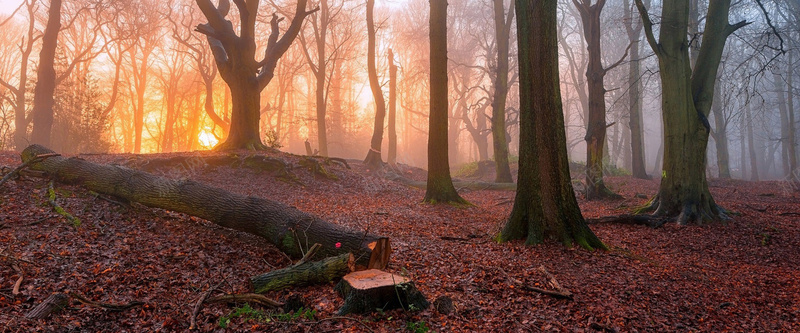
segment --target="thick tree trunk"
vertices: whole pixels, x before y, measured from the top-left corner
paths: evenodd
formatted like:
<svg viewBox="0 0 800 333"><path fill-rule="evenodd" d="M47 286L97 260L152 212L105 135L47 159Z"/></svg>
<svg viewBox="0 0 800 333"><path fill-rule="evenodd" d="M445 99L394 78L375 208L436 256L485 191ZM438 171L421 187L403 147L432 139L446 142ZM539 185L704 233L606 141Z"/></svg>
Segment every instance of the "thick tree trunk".
<svg viewBox="0 0 800 333"><path fill-rule="evenodd" d="M376 61L376 34L373 17L374 0L367 0L367 7L368 47L367 54L368 74L370 86L376 107L376 111L372 137L370 143L370 148L364 162L371 170L375 170L381 167L382 163L381 150L383 134L384 121L386 110L385 102L380 84L378 80Z"/></svg>
<svg viewBox="0 0 800 333"><path fill-rule="evenodd" d="M42 39L42 48L40 53L38 71L32 111L33 129L31 135L31 141L36 144L49 145L51 136L54 114L54 96L56 85L56 76L54 65L59 31L61 27L61 0L51 0L48 15L48 21Z"/></svg>
<svg viewBox="0 0 800 333"><path fill-rule="evenodd" d="M717 206L709 191L705 172L707 147L710 128L707 118L711 109L718 69L725 42L730 34L747 23L743 21L731 26L728 22L730 0L710 0L702 44L693 71L690 62L687 34L689 23L689 0L665 2L662 8L661 26L674 28L660 29L659 41L654 38L652 24L641 0L635 1L643 19L647 40L658 57L662 87L662 119L664 131L664 156L662 176L659 192L648 209L655 209L654 215L676 216L679 224L691 222L701 223L726 217L723 210Z"/></svg>
<svg viewBox="0 0 800 333"><path fill-rule="evenodd" d="M450 173L448 150L448 96L447 55L447 0L430 0L430 112L429 121L428 154L428 172L427 187L424 201L430 203L467 203L459 195L454 188Z"/></svg>
<svg viewBox="0 0 800 333"><path fill-rule="evenodd" d="M507 20L505 13L504 0L493 0L494 19L495 27L495 34L497 46L497 65L494 86L494 95L492 101L492 133L496 174L495 182L502 183L509 183L513 182L508 159L509 152L506 134L506 101L508 93L509 53L510 27L514 17L514 0L511 1Z"/></svg>
<svg viewBox="0 0 800 333"><path fill-rule="evenodd" d="M334 256L350 252L356 256L356 262L369 267L374 248L382 238L359 231L351 231L279 202L237 194L189 180L172 180L128 168L110 165L99 165L77 158L51 157L45 160L32 164L31 169L45 172L48 176L59 182L84 186L89 190L121 198L148 206L187 214L205 219L221 226L253 234L264 238L283 252L295 258L304 256L301 247L309 248L316 243L323 245L317 254L324 257ZM54 152L40 145L31 145L22 152L22 160L27 161L40 155ZM386 255L375 252L376 257Z"/></svg>
<svg viewBox="0 0 800 333"><path fill-rule="evenodd" d="M520 76L520 156L518 178L518 187L525 190L517 191L512 211L508 221L498 237L500 241L525 239L527 244L538 244L549 238L568 244L576 243L586 249L605 248L604 244L596 237L586 224L581 213L571 184L566 146L566 137L559 82L557 35L557 0L519 0L516 4Z"/></svg>
<svg viewBox="0 0 800 333"><path fill-rule="evenodd" d="M228 135L225 142L221 143L214 148L216 150L226 150L239 149L260 150L266 147L261 141L259 128L260 118L260 90L255 82L243 74L231 77L227 82L231 92L232 106L230 128Z"/></svg>
<svg viewBox="0 0 800 333"><path fill-rule="evenodd" d="M388 154L387 159L390 166L396 166L397 150L396 115L396 95L397 67L394 58L394 54L391 48L389 48L387 58L389 66L389 102L388 125Z"/></svg>

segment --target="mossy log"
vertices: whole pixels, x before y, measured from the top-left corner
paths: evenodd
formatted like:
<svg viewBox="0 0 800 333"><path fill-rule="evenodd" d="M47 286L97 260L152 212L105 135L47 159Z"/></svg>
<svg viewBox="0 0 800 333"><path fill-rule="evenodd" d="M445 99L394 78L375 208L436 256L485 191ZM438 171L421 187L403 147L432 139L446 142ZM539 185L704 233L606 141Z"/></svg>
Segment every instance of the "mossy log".
<svg viewBox="0 0 800 333"><path fill-rule="evenodd" d="M250 278L254 293L264 293L270 291L280 290L292 287L298 287L326 283L336 280L355 270L354 258L352 254L348 253L334 257L330 257L319 261L307 262L280 269L256 276Z"/></svg>
<svg viewBox="0 0 800 333"><path fill-rule="evenodd" d="M339 316L351 313L368 313L377 309L386 310L400 308L407 310L422 310L428 307L429 303L426 299L416 288L413 282L408 278L375 269L371 269L351 273L343 277L341 281L336 285L335 289L345 300L339 311Z"/></svg>
<svg viewBox="0 0 800 333"><path fill-rule="evenodd" d="M322 245L318 255L329 257L350 253L354 253L356 263L370 267L378 266L385 267L389 253L373 253L374 247L379 251L390 251L387 238L350 230L279 202L266 199L241 195L186 179L173 180L120 166L95 164L79 158L52 157L31 164L30 169L41 171L54 180L62 183L79 185L96 192L121 198L147 206L179 212L205 219L223 227L250 233L264 238L290 256L296 258L302 257L301 245L305 248L317 242ZM52 150L39 145L31 145L21 152L23 163L43 154L53 154ZM371 258L375 258L381 262L370 262Z"/></svg>

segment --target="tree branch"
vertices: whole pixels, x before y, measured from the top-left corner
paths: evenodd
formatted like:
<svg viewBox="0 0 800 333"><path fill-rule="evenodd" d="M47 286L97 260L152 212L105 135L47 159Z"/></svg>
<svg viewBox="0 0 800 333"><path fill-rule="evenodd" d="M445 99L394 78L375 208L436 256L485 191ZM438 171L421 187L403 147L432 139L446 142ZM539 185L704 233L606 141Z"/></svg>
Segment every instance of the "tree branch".
<svg viewBox="0 0 800 333"><path fill-rule="evenodd" d="M659 45L654 36L653 31L653 24L650 18L647 10L641 0L635 0L636 6L640 14L645 32L646 38L652 49L654 53L658 55L661 53Z"/></svg>

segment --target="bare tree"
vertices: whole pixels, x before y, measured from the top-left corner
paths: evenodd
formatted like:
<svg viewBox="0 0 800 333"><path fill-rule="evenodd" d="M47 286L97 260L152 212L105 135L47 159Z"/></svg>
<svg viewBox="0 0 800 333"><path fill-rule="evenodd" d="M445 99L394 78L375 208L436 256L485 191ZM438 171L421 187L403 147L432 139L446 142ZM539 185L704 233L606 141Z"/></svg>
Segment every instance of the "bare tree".
<svg viewBox="0 0 800 333"><path fill-rule="evenodd" d="M259 133L260 113L260 93L272 79L278 60L287 50L300 31L304 18L317 10L305 11L307 0L298 0L295 15L285 34L279 40L279 24L283 19L274 14L270 22L271 29L264 57L259 62L256 58L255 26L260 0L233 0L239 12L240 30L237 36L231 22L225 19L230 9L229 0L220 0L219 6L214 6L210 0L196 0L197 4L209 23L197 25L196 31L206 35L218 68L220 75L230 88L233 104L231 119L231 127L226 141L218 145L215 149L224 150L245 148L250 149L267 149L261 141Z"/></svg>

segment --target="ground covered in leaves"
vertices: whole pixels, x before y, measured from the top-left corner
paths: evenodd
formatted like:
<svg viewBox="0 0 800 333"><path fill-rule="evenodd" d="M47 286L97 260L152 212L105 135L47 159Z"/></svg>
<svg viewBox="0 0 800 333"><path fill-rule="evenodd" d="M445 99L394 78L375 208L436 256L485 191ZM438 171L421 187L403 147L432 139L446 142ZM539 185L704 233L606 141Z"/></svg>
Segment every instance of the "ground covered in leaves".
<svg viewBox="0 0 800 333"><path fill-rule="evenodd" d="M172 178L190 178L235 192L281 201L339 224L391 238L394 251L388 271L412 277L420 291L431 301L445 295L454 299L455 311L445 316L433 308L410 312L395 310L343 317L335 315L342 302L330 284L266 294L276 300L302 299L305 309L288 313L255 305L204 304L197 319L201 331L279 331L284 332L371 331L582 332L689 331L800 331L800 222L800 194L782 182L711 181L711 190L720 204L736 214L727 224L681 227L670 223L657 230L641 226L606 224L591 225L593 230L612 250L591 252L554 243L531 247L519 243L497 244L492 239L511 210L514 192L490 191L461 192L475 206L466 208L420 204L424 191L367 174L361 165L353 162L351 171L336 163L325 167L340 179L321 178L300 167L292 170L297 180L278 179L272 174L231 167L204 168L195 163L159 171ZM261 239L182 214L135 205L127 206L81 188L55 184L56 201L80 221L69 222L48 204L48 181L26 177L0 186L0 331L101 331L105 332L186 331L196 299L212 286L222 283L219 293L248 292L250 276L290 265L291 260ZM628 213L656 192L657 182L612 176L607 182L625 200L580 203L586 218ZM23 315L53 292L75 292L95 301L110 303L145 302L142 306L117 313L76 303L45 320L26 320ZM575 297L571 301L522 290L519 283L546 288L548 279L537 269L543 265ZM95 162L125 164L154 156L96 155L82 157ZM0 165L20 165L17 153L0 153ZM296 166L300 157L270 153ZM419 170L407 169L406 176L423 179ZM22 275L18 296L11 291ZM194 153L196 163L210 153Z"/></svg>

